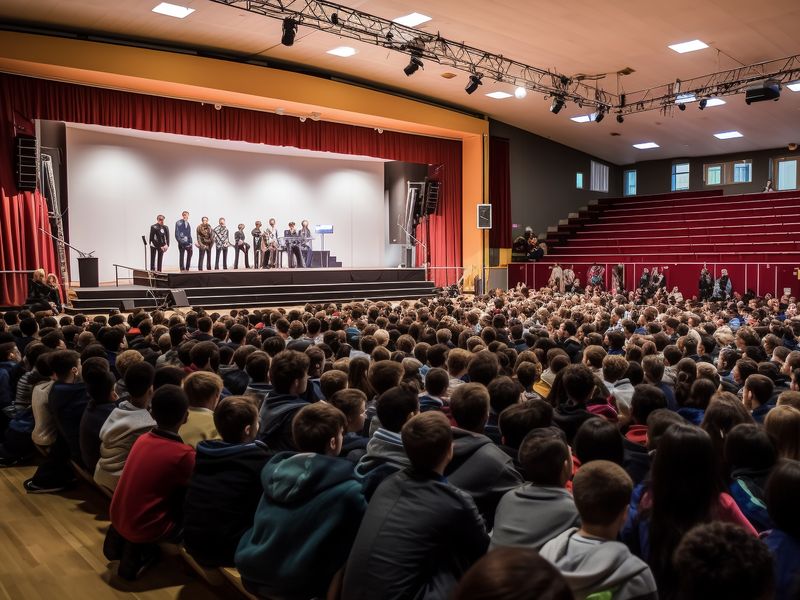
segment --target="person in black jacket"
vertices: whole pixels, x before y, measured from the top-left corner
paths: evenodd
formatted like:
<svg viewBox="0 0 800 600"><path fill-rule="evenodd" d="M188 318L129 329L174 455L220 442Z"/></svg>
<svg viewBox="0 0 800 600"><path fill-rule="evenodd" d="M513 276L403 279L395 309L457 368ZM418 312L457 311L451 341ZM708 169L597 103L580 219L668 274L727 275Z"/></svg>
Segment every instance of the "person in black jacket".
<svg viewBox="0 0 800 600"><path fill-rule="evenodd" d="M197 445L194 471L188 486L184 507L184 542L187 550L198 563L207 567L234 566L234 553L241 537L252 525L254 516L262 491L260 474L270 455L266 445L255 439L257 431L258 411L254 400L243 396L230 396L219 402L214 412L214 424L223 440L204 440Z"/></svg>
<svg viewBox="0 0 800 600"><path fill-rule="evenodd" d="M351 600L388 600L423 597L430 600L443 600L449 597L458 580L474 562L486 552L489 540L483 521L472 498L466 493L448 483L443 474L453 455L453 436L448 420L440 411L431 411L414 416L402 428L402 440L412 466L383 481L371 499L355 540L345 570L342 597Z"/></svg>
<svg viewBox="0 0 800 600"><path fill-rule="evenodd" d="M485 520L491 526L497 505L505 493L523 483L523 478L516 469L512 458L491 441L484 433L490 410L490 399L489 392L481 383L466 383L457 387L450 397L450 408L457 427L453 428L454 446L454 457L445 471L450 483L471 495Z"/></svg>
<svg viewBox="0 0 800 600"><path fill-rule="evenodd" d="M56 312L56 307L51 301L51 289L46 282L46 274L45 270L40 268L34 271L28 287L28 295L24 304L31 312L50 311Z"/></svg>
<svg viewBox="0 0 800 600"><path fill-rule="evenodd" d="M595 390L595 378L591 371L584 365L569 365L564 370L562 381L568 400L556 407L553 418L554 424L564 431L570 444L571 444L579 427L587 420L596 416L586 409L586 403L592 396Z"/></svg>
<svg viewBox="0 0 800 600"><path fill-rule="evenodd" d="M151 226L149 235L150 257L150 271L162 271L163 256L169 246L170 241L169 236L169 229L164 225L165 215L157 215L157 222ZM156 267L156 257L157 259L157 270Z"/></svg>
<svg viewBox="0 0 800 600"><path fill-rule="evenodd" d="M271 362L269 376L273 389L266 397L260 409L259 439L266 443L271 451L276 452L296 450L292 435L292 420L297 412L309 403L303 398L307 386L309 359L305 354L292 350L285 350L278 353Z"/></svg>

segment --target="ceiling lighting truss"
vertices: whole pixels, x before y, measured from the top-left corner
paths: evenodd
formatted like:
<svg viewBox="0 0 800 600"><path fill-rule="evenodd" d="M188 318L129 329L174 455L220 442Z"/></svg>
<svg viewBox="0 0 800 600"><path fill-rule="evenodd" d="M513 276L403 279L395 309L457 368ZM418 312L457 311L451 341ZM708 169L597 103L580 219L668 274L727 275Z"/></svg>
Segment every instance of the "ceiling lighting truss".
<svg viewBox="0 0 800 600"><path fill-rule="evenodd" d="M287 16L295 19L300 27L328 32L339 36L390 49L489 79L543 94L547 97L558 96L586 107L609 109L614 104L615 96L554 71L531 66L423 31L347 7L322 0L211 0L215 2L283 21Z"/></svg>
<svg viewBox="0 0 800 600"><path fill-rule="evenodd" d="M583 75L568 76L555 71L529 65L424 31L401 25L392 21L324 0L211 0L217 3L280 20L290 17L296 21L299 27L328 32L338 36L385 48L485 78L543 94L548 99L558 98L605 113L613 112L621 116L654 110L669 111L681 105L680 98L692 93L697 99L742 94L748 86L768 78L787 83L800 79L800 55L755 64L631 92L611 93L599 87L597 79ZM591 86L582 81L592 82Z"/></svg>

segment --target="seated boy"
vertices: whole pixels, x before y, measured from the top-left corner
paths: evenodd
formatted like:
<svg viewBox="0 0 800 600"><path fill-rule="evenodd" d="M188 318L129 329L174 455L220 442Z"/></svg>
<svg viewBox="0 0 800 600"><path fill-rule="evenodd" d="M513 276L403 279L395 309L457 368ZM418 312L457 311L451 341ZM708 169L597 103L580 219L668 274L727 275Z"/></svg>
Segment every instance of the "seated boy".
<svg viewBox="0 0 800 600"><path fill-rule="evenodd" d="M517 471L511 458L482 433L489 416L489 395L485 387L478 383L464 383L455 388L450 399L451 410L458 427L453 427L454 447L454 456L447 468L446 475L451 484L465 491L471 495L487 523L492 523L497 505L504 494L523 483L522 477Z"/></svg>
<svg viewBox="0 0 800 600"><path fill-rule="evenodd" d="M260 408L259 439L265 442L272 452L296 450L292 435L292 420L299 410L309 404L303 397L306 391L309 360L306 354L292 350L284 350L275 355L270 365L269 378L273 388L266 397Z"/></svg>
<svg viewBox="0 0 800 600"><path fill-rule="evenodd" d="M499 448L511 457L514 461L515 466L519 469L518 451L525 437L532 431L539 428L552 426L553 410L552 406L542 399L533 399L508 407L499 414L498 425L501 436L501 441Z"/></svg>
<svg viewBox="0 0 800 600"><path fill-rule="evenodd" d="M437 410L412 417L402 428L402 441L408 453L411 467L384 481L370 502L351 550L344 576L342 598L349 600L371 600L379 598L447 598L459 579L471 565L485 553L489 541L483 522L471 497L448 483L443 474L453 454L452 431L447 418Z"/></svg>
<svg viewBox="0 0 800 600"><path fill-rule="evenodd" d="M80 446L83 465L90 474L94 473L100 454L100 440L99 433L109 415L116 407L115 378L107 368L94 370L87 369L85 364L83 372L83 378L87 386L89 400L80 422ZM104 361L104 359L88 359L86 363L96 360Z"/></svg>
<svg viewBox="0 0 800 600"><path fill-rule="evenodd" d="M444 369L438 368L432 368L427 371L424 382L425 389L419 396L420 412L426 412L430 410L443 410L445 406L445 402L444 397L449 386L449 375Z"/></svg>
<svg viewBox="0 0 800 600"><path fill-rule="evenodd" d="M347 427L340 456L356 463L366 452L366 447L369 439L361 435L364 426L367 397L363 391L354 388L338 390L328 399L328 403L341 410L347 420Z"/></svg>
<svg viewBox="0 0 800 600"><path fill-rule="evenodd" d="M370 439L366 448L367 452L359 461L355 468L355 473L364 480L364 493L368 500L379 484L388 476L410 465L402 442L400 433L403 426L409 419L419 412L417 392L412 386L400 385L381 394L377 401L377 417L381 425Z"/></svg>
<svg viewBox="0 0 800 600"><path fill-rule="evenodd" d="M498 425L499 415L507 408L519 403L521 398L522 388L519 383L506 376L495 377L488 385L487 389L490 399L490 414L484 432L495 444L501 443L501 434Z"/></svg>
<svg viewBox="0 0 800 600"><path fill-rule="evenodd" d="M236 547L244 532L252 526L254 514L262 493L260 474L269 456L266 445L257 440L258 412L254 399L243 396L229 396L219 402L214 412L214 422L222 440L203 440L196 447L195 468L190 481L184 505L184 540L187 551L202 565L209 567L233 566Z"/></svg>
<svg viewBox="0 0 800 600"><path fill-rule="evenodd" d="M219 400L223 385L222 380L217 374L203 371L198 371L188 375L182 384L189 401L189 412L187 421L178 432L185 443L195 448L200 441L212 439L219 439L219 434L214 424L214 410Z"/></svg>
<svg viewBox="0 0 800 600"><path fill-rule="evenodd" d="M182 500L194 467L195 453L193 448L183 443L177 432L188 416L188 400L183 390L174 385L164 385L152 396L151 413L158 425L155 429L139 437L131 450L111 502L110 513L111 526L107 534L104 552L109 560L121 559L118 572L121 577L131 580L136 579L143 569L158 559L158 543L164 541L179 541L182 531Z"/></svg>
<svg viewBox="0 0 800 600"><path fill-rule="evenodd" d="M569 528L579 526L578 513L571 495L565 487L572 473L572 457L563 432L554 426L532 430L523 442L519 452L520 464L527 483L506 493L502 498L497 508L492 536L492 547L505 546L526 546L538 550L547 542Z"/></svg>
<svg viewBox="0 0 800 600"><path fill-rule="evenodd" d="M56 437L47 458L37 469L33 477L25 481L23 486L28 493L44 493L62 491L75 480L69 460L81 463L80 448L80 421L88 401L86 386L81 380L81 361L78 353L70 350L58 350L50 354L49 361L56 380L50 391L47 401L47 408L56 427Z"/></svg>
<svg viewBox="0 0 800 600"><path fill-rule="evenodd" d="M622 467L606 460L596 460L582 466L573 479L574 501L581 519L581 527L570 528L544 545L539 554L560 570L578 599L597 593L607 593L609 597L618 598L657 599L657 593L655 581L648 565L629 551L628 547L616 540L627 516L627 509L633 487L632 481Z"/></svg>
<svg viewBox="0 0 800 600"><path fill-rule="evenodd" d="M154 368L148 362L141 362L129 367L125 375L126 387L129 395L127 400L123 400L109 415L100 430L100 454L94 473L94 479L97 484L111 492L115 489L132 446L138 437L154 428L156 424L148 410L153 394Z"/></svg>
<svg viewBox="0 0 800 600"><path fill-rule="evenodd" d="M341 450L346 418L339 409L319 401L298 411L292 422L294 442L300 453L282 452L272 458L262 471L263 495L256 510L254 524L242 537L235 555L235 562L247 590L261 597L282 599L324 597L335 574L343 565L348 555L366 507L360 484L353 475L352 463L336 458Z"/></svg>
<svg viewBox="0 0 800 600"><path fill-rule="evenodd" d="M336 369L332 369L322 374L319 380L319 392L323 399L328 400L332 398L336 393L348 387L348 374L342 371Z"/></svg>

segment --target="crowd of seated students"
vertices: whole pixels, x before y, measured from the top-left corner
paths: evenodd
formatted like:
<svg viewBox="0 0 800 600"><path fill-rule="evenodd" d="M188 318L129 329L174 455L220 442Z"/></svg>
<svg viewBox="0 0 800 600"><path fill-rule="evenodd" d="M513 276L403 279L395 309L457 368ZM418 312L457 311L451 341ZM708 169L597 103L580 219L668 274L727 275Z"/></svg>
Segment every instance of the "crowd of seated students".
<svg viewBox="0 0 800 600"><path fill-rule="evenodd" d="M793 298L738 298L726 303L690 300L669 304L655 296L644 306L608 293L563 294L519 288L486 296L305 306L291 309L133 313L94 317L8 311L0 319L0 466L30 463L37 468L23 486L28 493L58 493L72 486L82 469L111 497L110 522L103 550L121 578L134 579L158 560L162 543L178 543L203 568L236 567L248 592L263 598L304 599L323 597L333 588L345 599L683 598L790 599L800 592L800 324Z"/></svg>

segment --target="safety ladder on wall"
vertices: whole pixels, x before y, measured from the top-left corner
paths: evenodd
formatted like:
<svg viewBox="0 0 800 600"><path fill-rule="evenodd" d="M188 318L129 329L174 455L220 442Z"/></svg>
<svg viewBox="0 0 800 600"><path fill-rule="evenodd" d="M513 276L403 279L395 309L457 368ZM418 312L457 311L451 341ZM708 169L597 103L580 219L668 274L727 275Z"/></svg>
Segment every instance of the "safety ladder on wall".
<svg viewBox="0 0 800 600"><path fill-rule="evenodd" d="M49 206L50 210L49 217L55 223L56 233L56 248L64 294L63 295L65 304L71 304L67 292L67 287L69 283L69 270L67 262L62 214L59 197L55 183L52 160L52 156L48 154L42 153L40 158L43 175L46 182L50 204Z"/></svg>

